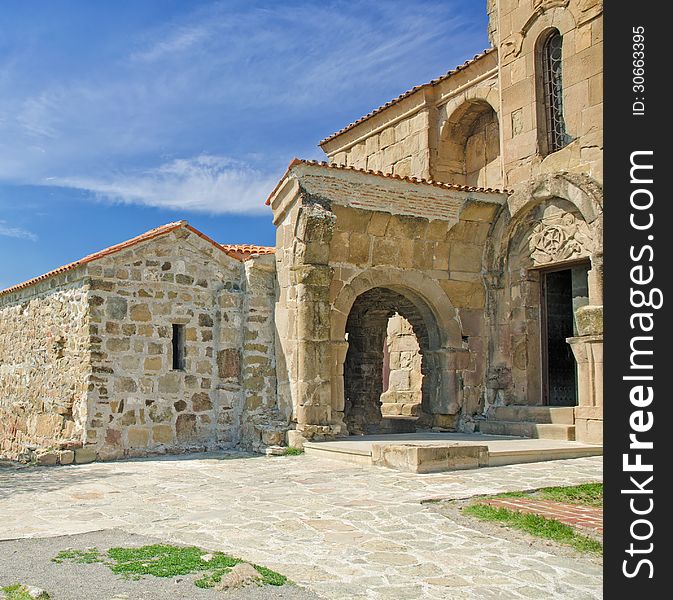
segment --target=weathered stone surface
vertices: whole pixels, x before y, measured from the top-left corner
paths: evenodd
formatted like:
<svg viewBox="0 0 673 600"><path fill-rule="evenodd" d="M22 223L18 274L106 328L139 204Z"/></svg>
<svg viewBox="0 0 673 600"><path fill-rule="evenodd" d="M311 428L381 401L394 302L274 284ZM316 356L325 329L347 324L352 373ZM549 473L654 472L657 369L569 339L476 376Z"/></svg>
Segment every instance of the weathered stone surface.
<svg viewBox="0 0 673 600"><path fill-rule="evenodd" d="M196 412L200 412L210 410L212 409L212 403L210 399L209 394L202 392L193 395L191 399L192 403L192 409Z"/></svg>
<svg viewBox="0 0 673 600"><path fill-rule="evenodd" d="M438 445L384 444L372 444L372 464L415 473L427 473L465 469L472 469L488 465L488 446L482 445L460 445L456 444Z"/></svg>
<svg viewBox="0 0 673 600"><path fill-rule="evenodd" d="M138 304L131 307L130 312L130 318L134 321L146 322L152 320L152 315L150 310L147 304Z"/></svg>
<svg viewBox="0 0 673 600"><path fill-rule="evenodd" d="M74 463L79 464L89 463L96 460L96 452L95 448L89 446L87 447L78 448L74 450Z"/></svg>
<svg viewBox="0 0 673 600"><path fill-rule="evenodd" d="M178 442L190 442L196 440L196 415L194 414L184 413L177 416L175 428Z"/></svg>
<svg viewBox="0 0 673 600"><path fill-rule="evenodd" d="M235 348L228 348L218 352L217 357L218 375L222 378L236 378L240 377L241 365L241 358L240 351Z"/></svg>

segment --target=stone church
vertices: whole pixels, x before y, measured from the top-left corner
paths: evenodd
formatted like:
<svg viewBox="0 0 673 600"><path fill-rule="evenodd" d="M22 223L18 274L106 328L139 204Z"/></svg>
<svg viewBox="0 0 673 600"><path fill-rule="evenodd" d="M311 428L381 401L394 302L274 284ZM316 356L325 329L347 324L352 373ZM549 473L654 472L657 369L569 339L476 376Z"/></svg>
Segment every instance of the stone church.
<svg viewBox="0 0 673 600"><path fill-rule="evenodd" d="M0 455L14 459L31 456L46 464L234 447L256 450L357 434L423 430L475 432L602 443L603 408L602 389L602 2L595 0L488 0L490 49L434 80L407 91L320 142L326 162L294 160L266 201L277 230L276 247L225 245L179 220L0 292Z"/></svg>

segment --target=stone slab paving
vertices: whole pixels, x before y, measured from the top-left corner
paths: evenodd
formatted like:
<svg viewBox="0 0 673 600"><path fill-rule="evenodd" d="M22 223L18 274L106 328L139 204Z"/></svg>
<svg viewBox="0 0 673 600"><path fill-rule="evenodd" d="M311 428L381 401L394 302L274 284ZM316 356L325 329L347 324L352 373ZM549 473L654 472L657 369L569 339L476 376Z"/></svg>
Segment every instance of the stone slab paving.
<svg viewBox="0 0 673 600"><path fill-rule="evenodd" d="M227 552L278 571L324 598L335 600L383 600L428 599L445 600L550 598L581 600L602 598L602 568L599 562L532 549L524 543L484 534L446 518L420 502L431 499L460 499L482 494L602 481L602 458L594 457L422 475L361 466L309 456L283 457L239 457L223 454L198 455L48 468L0 469L0 539L62 535L112 528Z"/></svg>
<svg viewBox="0 0 673 600"><path fill-rule="evenodd" d="M522 498L503 498L501 499L492 499L484 502L495 507L521 512L538 514L551 519L555 519L565 524L591 529L603 535L603 508L583 506L548 500L534 500Z"/></svg>

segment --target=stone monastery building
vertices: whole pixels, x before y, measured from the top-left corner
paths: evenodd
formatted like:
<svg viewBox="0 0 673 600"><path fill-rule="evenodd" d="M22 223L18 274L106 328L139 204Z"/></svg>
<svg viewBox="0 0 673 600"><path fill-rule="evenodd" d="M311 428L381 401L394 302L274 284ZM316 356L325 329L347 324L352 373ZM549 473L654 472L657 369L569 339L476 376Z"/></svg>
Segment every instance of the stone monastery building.
<svg viewBox="0 0 673 600"><path fill-rule="evenodd" d="M179 220L0 292L0 455L11 458L42 455L44 462L65 462L235 447L256 450L354 434L428 429L548 437L602 444L602 204L602 2L595 0L490 0L487 4L491 48L436 79L413 88L320 142L327 162L293 160L266 202L277 230L276 247L223 245Z"/></svg>

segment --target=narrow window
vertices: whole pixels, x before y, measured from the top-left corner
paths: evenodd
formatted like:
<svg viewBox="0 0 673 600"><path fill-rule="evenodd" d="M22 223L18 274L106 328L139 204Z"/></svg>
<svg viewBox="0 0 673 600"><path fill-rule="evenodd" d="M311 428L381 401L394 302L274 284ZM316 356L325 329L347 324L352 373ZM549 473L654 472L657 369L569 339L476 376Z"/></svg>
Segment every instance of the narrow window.
<svg viewBox="0 0 673 600"><path fill-rule="evenodd" d="M183 370L185 363L185 347L184 338L185 340L184 332L185 326L181 324L172 324L172 366L173 370Z"/></svg>
<svg viewBox="0 0 673 600"><path fill-rule="evenodd" d="M542 72L542 93L545 113L546 153L552 153L566 146L572 140L566 131L563 113L562 57L562 37L557 30L552 30L546 37L540 49L540 65Z"/></svg>

